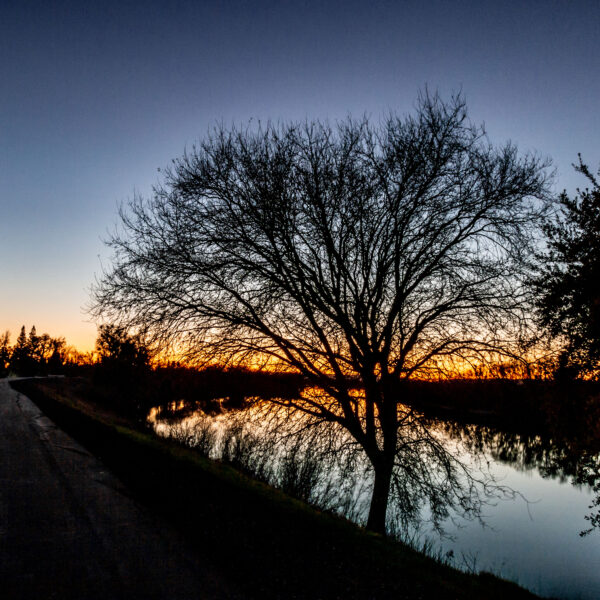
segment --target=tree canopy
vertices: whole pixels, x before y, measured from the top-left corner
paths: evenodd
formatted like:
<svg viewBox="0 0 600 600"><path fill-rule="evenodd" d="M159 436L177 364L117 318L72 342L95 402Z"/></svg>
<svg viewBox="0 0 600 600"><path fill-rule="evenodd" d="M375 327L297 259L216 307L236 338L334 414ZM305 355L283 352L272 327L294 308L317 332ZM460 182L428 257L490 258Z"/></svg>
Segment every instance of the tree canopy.
<svg viewBox="0 0 600 600"><path fill-rule="evenodd" d="M123 327L143 327L157 344L201 360L264 362L297 370L326 393L287 402L321 420L335 423L346 429L366 453L376 474L369 527L383 531L393 468L419 488L431 490L438 484L398 464L398 449L407 438L402 432L419 430L418 441L436 446L410 409L404 406L398 385L402 379L427 376L474 361L518 353L529 331L531 299L525 284L525 263L533 251L535 232L548 200L546 162L532 155L520 156L512 144L494 148L482 129L469 121L464 100L459 95L448 102L428 93L420 95L414 116L390 115L377 123L350 118L333 126L318 121L231 129L220 127L164 170L164 180L149 199L137 197L121 211L121 229L109 242L115 251L113 268L103 274L94 291L94 313ZM363 394L351 393L358 385Z"/></svg>
<svg viewBox="0 0 600 600"><path fill-rule="evenodd" d="M536 282L538 315L541 323L553 337L563 340L557 376L591 375L597 377L600 358L600 183L579 156L579 165L574 165L575 169L587 178L591 188L579 189L573 198L563 191L558 200L558 212L543 226L548 249L540 257L540 266Z"/></svg>

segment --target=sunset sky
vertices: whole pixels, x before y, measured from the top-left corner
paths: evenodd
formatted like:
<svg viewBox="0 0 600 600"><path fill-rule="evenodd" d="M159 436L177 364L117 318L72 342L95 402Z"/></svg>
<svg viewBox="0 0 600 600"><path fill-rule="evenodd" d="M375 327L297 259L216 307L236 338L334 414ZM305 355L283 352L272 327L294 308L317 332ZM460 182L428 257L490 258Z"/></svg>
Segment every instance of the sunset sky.
<svg viewBox="0 0 600 600"><path fill-rule="evenodd" d="M552 158L556 172L555 189L573 191L585 182L571 167L579 151L595 172L600 164L600 1L578 1L339 1L305 2L297 1L79 2L3 2L0 15L0 331L11 330L13 343L22 324L58 336L83 350L92 349L97 327L85 313L89 287L111 257L101 241L116 224L116 208L136 191L147 195L160 176L156 169L165 166L219 121L229 124L259 120L340 119L349 114L377 119L390 110L410 113L420 88L438 89L444 97L462 89L474 122L484 122L492 142L514 141L521 149Z"/></svg>

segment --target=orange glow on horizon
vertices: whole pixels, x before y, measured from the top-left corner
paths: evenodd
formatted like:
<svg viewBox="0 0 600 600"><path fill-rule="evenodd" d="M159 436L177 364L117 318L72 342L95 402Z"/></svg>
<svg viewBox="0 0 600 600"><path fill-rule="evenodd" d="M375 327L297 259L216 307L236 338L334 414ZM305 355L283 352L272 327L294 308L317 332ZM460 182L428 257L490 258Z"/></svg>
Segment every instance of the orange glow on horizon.
<svg viewBox="0 0 600 600"><path fill-rule="evenodd" d="M437 361L432 360L428 368L410 379L429 381L439 381L463 379L507 379L511 380L532 379L551 379L555 364L551 356L541 354L537 357L527 357L529 364L518 360L498 360L491 362L482 361L478 364L472 364L460 359ZM38 335L46 333L54 338L64 338L68 349L95 359L95 348L98 331L96 324L89 322L75 323L62 319L48 327L47 321L27 320L22 323L4 323L0 330L0 334L10 331L10 346L14 345L23 325L28 335L34 324ZM155 367L174 365L190 368L241 368L250 371L259 371L271 373L297 373L298 371L283 363L277 363L270 357L255 356L233 361L225 365L217 359L190 359L184 351L160 354L152 361Z"/></svg>

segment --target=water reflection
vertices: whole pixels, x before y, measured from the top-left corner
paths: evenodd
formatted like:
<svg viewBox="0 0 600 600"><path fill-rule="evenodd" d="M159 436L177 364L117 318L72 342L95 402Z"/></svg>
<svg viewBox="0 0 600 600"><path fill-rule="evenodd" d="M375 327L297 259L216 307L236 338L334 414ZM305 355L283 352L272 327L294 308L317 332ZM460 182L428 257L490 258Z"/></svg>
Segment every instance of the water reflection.
<svg viewBox="0 0 600 600"><path fill-rule="evenodd" d="M543 478L555 479L562 483L568 483L586 488L595 495L588 507L590 511L584 518L590 525L585 529L585 523L581 523L582 535L591 533L594 527L599 526L600 494L600 440L593 431L585 430L575 437L544 436L503 431L477 425L465 425L450 421L437 421L436 426L450 438L460 440L464 447L471 452L483 452L496 462L510 465L513 469L523 472L534 470Z"/></svg>
<svg viewBox="0 0 600 600"><path fill-rule="evenodd" d="M432 434L459 458L481 484L479 494L483 489L482 505L485 527L454 514L443 522L443 528L451 537L438 542L442 553L453 553L457 566L475 570L490 570L504 577L514 580L540 594L568 598L600 598L600 548L596 533L582 539L578 535L581 530L597 523L600 474L600 451L597 438L584 432L575 437L545 436L496 430L488 427L432 419L428 424ZM271 404L252 397L248 410L205 413L196 405L180 402L152 409L147 419L159 435L177 438L206 455L229 463L300 498L364 524L366 518L372 475L368 462L344 431L322 426L284 408L274 412ZM390 528L400 527L405 536L407 523L397 502L389 514ZM414 521L410 536L428 535L428 529ZM419 523L432 515L422 504L418 504ZM510 490L518 491L528 502L517 496L516 501L506 502L501 498L514 498ZM227 398L215 400L215 406L227 405Z"/></svg>
<svg viewBox="0 0 600 600"><path fill-rule="evenodd" d="M158 435L175 439L195 449L206 456L229 464L300 499L363 524L367 513L372 477L368 463L342 429L311 422L300 412L280 407L275 411L272 404L255 397L246 399L248 409L228 411L210 415L197 407L176 403L151 409L147 420ZM221 403L228 403L225 397Z"/></svg>
<svg viewBox="0 0 600 600"><path fill-rule="evenodd" d="M274 407L272 401L264 402L257 398L250 398L246 409L210 415L178 403L151 410L149 420L159 435L173 437L212 458L220 460L325 509L337 512L361 524L366 523L374 478L372 466L363 449L344 427L314 418L284 402ZM494 481L487 471L487 465L482 453L461 451L454 439L423 421L422 416L401 404L398 409L406 416L399 436L386 522L388 531L405 537L419 530L423 522L429 522L436 531L443 533L447 520L458 517L477 521L488 502L514 496L513 490ZM313 389L307 393L319 393Z"/></svg>

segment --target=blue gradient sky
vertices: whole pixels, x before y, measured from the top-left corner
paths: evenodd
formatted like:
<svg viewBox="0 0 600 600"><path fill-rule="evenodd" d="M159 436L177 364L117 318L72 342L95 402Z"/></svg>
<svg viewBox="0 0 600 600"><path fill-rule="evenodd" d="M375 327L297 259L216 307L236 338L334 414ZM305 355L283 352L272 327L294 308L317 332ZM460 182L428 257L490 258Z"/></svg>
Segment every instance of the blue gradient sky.
<svg viewBox="0 0 600 600"><path fill-rule="evenodd" d="M10 329L14 340L22 323L61 336L82 349L91 349L97 329L82 309L88 301L88 287L109 257L101 241L116 222L116 207L136 190L146 194L158 179L158 170L204 134L214 121L245 122L251 118L279 120L317 118L334 120L350 114L377 117L390 109L405 113L411 111L419 89L427 85L446 96L462 88L474 121L485 123L492 142L512 140L523 150L534 150L553 159L557 172L556 188L572 191L583 182L570 168L579 151L595 171L600 162L600 1L496 1L244 2L240 1L190 2L3 2L0 11L0 331Z"/></svg>

